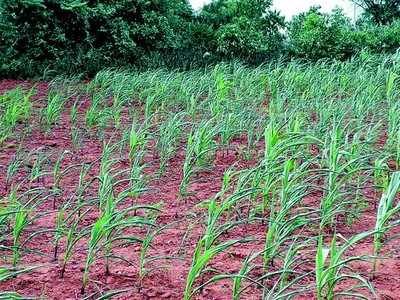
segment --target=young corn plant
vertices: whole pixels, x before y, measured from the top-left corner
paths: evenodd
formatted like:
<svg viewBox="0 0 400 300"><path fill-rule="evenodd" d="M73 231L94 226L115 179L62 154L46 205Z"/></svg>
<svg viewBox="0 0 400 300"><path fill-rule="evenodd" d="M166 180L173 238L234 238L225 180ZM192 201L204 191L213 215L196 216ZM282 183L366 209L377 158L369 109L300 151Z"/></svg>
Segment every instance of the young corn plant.
<svg viewBox="0 0 400 300"><path fill-rule="evenodd" d="M147 181L143 171L146 165L143 162L143 158L145 154L144 150L140 150L135 156L132 160L131 165L129 171L129 186L127 196L133 200L138 199L141 194L146 190ZM133 201L132 204L133 206Z"/></svg>
<svg viewBox="0 0 400 300"><path fill-rule="evenodd" d="M107 97L103 92L99 93L95 93L92 98L91 106L86 110L85 116L85 120L86 126L89 130L89 131L95 129L100 138L101 138L104 133L104 129L106 126L111 114L109 110L105 105Z"/></svg>
<svg viewBox="0 0 400 300"><path fill-rule="evenodd" d="M77 205L76 205L78 209L78 218L81 214L81 210L85 203L85 194L86 190L94 180L94 179L88 181L87 178L90 170L92 166L92 164L82 164L79 175L79 178L77 187L75 191L75 197Z"/></svg>
<svg viewBox="0 0 400 300"><path fill-rule="evenodd" d="M152 122L153 117L155 114L156 107L157 103L157 95L150 95L152 96L148 96L145 101L144 114L145 119L144 121L146 125L146 126L150 126Z"/></svg>
<svg viewBox="0 0 400 300"><path fill-rule="evenodd" d="M326 145L324 154L327 171L326 187L320 205L320 213L321 217L320 224L320 229L322 230L327 227L331 227L335 226L337 215L346 211L346 207L352 204L351 198L349 201L349 195L354 194L354 191L347 191L342 189L355 177L359 175L362 170L365 163L369 157L365 155L355 156L349 152L344 150L342 145L343 137L343 130L339 128L339 125L334 125L329 141L329 145Z"/></svg>
<svg viewBox="0 0 400 300"><path fill-rule="evenodd" d="M374 183L378 189L378 190L383 191L388 187L389 183L389 168L387 164L387 161L388 157L383 157L375 160L374 165L373 176L374 174Z"/></svg>
<svg viewBox="0 0 400 300"><path fill-rule="evenodd" d="M326 194L321 201L321 229L328 225L333 225L336 212L336 205L339 201L340 196L339 192L338 179L340 174L339 170L340 166L340 161L343 155L340 150L340 143L342 136L342 132L340 128L336 125L331 133L330 142L326 149L327 153L327 162L329 170L327 181L327 190Z"/></svg>
<svg viewBox="0 0 400 300"><path fill-rule="evenodd" d="M400 135L400 117L399 115L400 105L397 101L389 107L388 116L388 124L387 137L388 135L387 144L389 152L394 158L396 165L399 170L400 166L400 139L399 141Z"/></svg>
<svg viewBox="0 0 400 300"><path fill-rule="evenodd" d="M277 180L277 174L283 171L284 162L287 162L292 158L299 156L299 152L301 155L301 147L306 145L315 143L320 144L319 140L311 136L306 135L293 130L293 128L289 128L290 131L284 132L280 129L274 119L271 119L264 131L264 141L265 145L264 156L261 166L264 170L262 174L263 176L263 202L262 207L264 212L268 206L271 198L272 189Z"/></svg>
<svg viewBox="0 0 400 300"><path fill-rule="evenodd" d="M393 72L390 72L388 75L386 85L386 98L390 104L395 98L396 94L396 84L398 80L400 77L399 75Z"/></svg>
<svg viewBox="0 0 400 300"><path fill-rule="evenodd" d="M144 148L147 142L147 133L146 129L142 128L140 128L134 123L133 122L129 133L129 152L128 157L131 165L137 154L138 153Z"/></svg>
<svg viewBox="0 0 400 300"><path fill-rule="evenodd" d="M0 210L0 227L6 227L4 232L13 232L15 228L16 235L20 230L26 228L22 226L14 226L11 224L20 224L24 225L24 219L25 213L34 211L34 208L39 205L49 197L47 196L43 196L43 189L39 188L31 189L26 190L28 191L20 192L22 186L18 185L13 187L5 197L0 201L1 205ZM30 207L30 210L26 209L26 207ZM18 211L20 213L17 215Z"/></svg>
<svg viewBox="0 0 400 300"><path fill-rule="evenodd" d="M75 101L70 111L70 120L71 126L70 135L72 143L75 148L78 148L79 144L79 135L78 116L78 101Z"/></svg>
<svg viewBox="0 0 400 300"><path fill-rule="evenodd" d="M253 191L246 191L243 193L235 194L227 198L219 206L215 199L210 200L208 207L208 216L206 230L204 235L198 242L195 249L192 260L192 264L186 279L186 285L183 298L186 300L192 299L195 294L203 289L205 285L202 282L199 287L195 288L194 286L197 278L198 278L208 270L207 266L215 256L224 252L235 245L241 243L249 242L249 239L236 239L218 243L218 240L221 235L241 223L239 222L226 222L221 224L222 215L230 210L239 201L249 195ZM224 278L224 276L216 275L210 280L206 282L209 284L218 281Z"/></svg>
<svg viewBox="0 0 400 300"><path fill-rule="evenodd" d="M102 116L100 112L102 110L101 109L94 101L91 106L88 109L85 114L85 119L86 125L90 131L91 128L92 129L98 125Z"/></svg>
<svg viewBox="0 0 400 300"><path fill-rule="evenodd" d="M159 130L159 137L157 140L156 148L157 148L160 158L160 162L159 173L160 176L165 173L167 164L169 160L173 157L177 150L182 136L184 123L184 113L178 113L170 116L167 121L161 124Z"/></svg>
<svg viewBox="0 0 400 300"><path fill-rule="evenodd" d="M16 196L16 190L12 189L8 195L9 196L2 197L0 200L0 232L8 232L10 227L10 220L13 214L12 203L14 203L13 197L15 200ZM7 239L6 234L2 235L0 239L0 243L2 243Z"/></svg>
<svg viewBox="0 0 400 300"><path fill-rule="evenodd" d="M337 245L337 237L335 233L330 243L330 247L324 247L323 237L319 235L315 265L316 286L317 300L332 300L336 298L346 297L350 297L354 299L367 299L365 296L357 292L357 288L366 288L370 293L376 297L375 291L370 283L360 275L346 272L346 270L351 271L349 264L353 261L365 260L367 258L360 256L345 257L345 252L352 247L358 242L368 237L371 233L367 232L358 234L347 240L341 246ZM336 289L339 283L346 280L352 280L359 283L358 285L354 285L343 291L337 291Z"/></svg>
<svg viewBox="0 0 400 300"><path fill-rule="evenodd" d="M39 268L44 266L38 265L40 266L33 266L22 268L18 268L0 267L0 282L3 282L17 277L18 275L28 273ZM12 292L1 291L3 292L0 292L0 299L19 299L23 300L28 299L35 299L33 298L28 298L20 296L16 293Z"/></svg>
<svg viewBox="0 0 400 300"><path fill-rule="evenodd" d="M168 224L164 226L152 228L153 227L149 227L147 233L142 242L139 260L139 270L140 288L142 285L143 279L149 274L155 270L163 268L168 268L165 266L156 266L158 265L152 266L161 260L166 260L177 259L176 257L163 255L149 255L149 251L152 247L152 243L157 236L163 231L168 228L175 224L173 222L172 224Z"/></svg>
<svg viewBox="0 0 400 300"><path fill-rule="evenodd" d="M18 123L28 119L30 115L31 111L31 107L30 98L37 92L33 86L28 93L25 94L21 87L17 87L17 88L8 92L0 98L0 110L2 113L0 120L1 127L3 130L0 142L3 142L9 135Z"/></svg>
<svg viewBox="0 0 400 300"><path fill-rule="evenodd" d="M79 226L81 222L90 209L85 211L79 215L76 215L77 211L80 211L80 207L78 207L72 211L67 218L64 219L63 215L56 216L58 217L59 227L56 233L55 239L56 243L56 247L59 239L58 235L62 233L65 238L66 242L65 249L62 260L61 265L60 278L64 278L64 276L68 262L70 261L74 252L75 247L79 241L87 235L87 230L84 228L83 230L79 230ZM57 255L56 251L57 247L54 252L55 256ZM68 219L71 219L70 223Z"/></svg>
<svg viewBox="0 0 400 300"><path fill-rule="evenodd" d="M17 265L20 259L21 254L20 253L21 249L20 247L21 241L21 237L26 228L29 224L30 223L29 216L29 211L25 209L22 205L18 204L17 208L16 206L17 211L14 217L14 221L12 233L13 237L13 253L12 264L14 268L18 266Z"/></svg>
<svg viewBox="0 0 400 300"><path fill-rule="evenodd" d="M197 113L198 111L198 104L197 97L193 95L191 95L189 99L190 100L186 102L186 111L189 115L191 119L192 122L195 122Z"/></svg>
<svg viewBox="0 0 400 300"><path fill-rule="evenodd" d="M64 207L61 207L57 212L55 220L54 241L53 261L57 261L58 255L58 253L59 243L61 239L65 234L66 229L65 222L65 217L66 211Z"/></svg>
<svg viewBox="0 0 400 300"><path fill-rule="evenodd" d="M42 149L37 149L33 155L32 154L33 161L32 166L28 165L28 167L32 168L30 170L29 180L31 183L35 181L40 179L43 176L47 174L47 171L45 171L45 163L49 162L48 161L48 158L45 153L40 150Z"/></svg>
<svg viewBox="0 0 400 300"><path fill-rule="evenodd" d="M215 79L215 98L211 99L210 106L210 110L213 117L216 117L221 115L225 109L228 101L228 97L231 89L231 82L226 79L223 70L217 67L217 68L214 73Z"/></svg>
<svg viewBox="0 0 400 300"><path fill-rule="evenodd" d="M264 269L268 269L269 264L273 264L274 259L279 253L281 248L287 241L291 239L295 231L300 228L309 223L306 216L311 213L305 209L303 209L298 207L307 194L307 190L303 182L299 181L304 175L302 169L296 170L295 162L292 160L288 160L285 164L282 176L281 189L279 196L279 200L274 200L275 197L272 198L271 209L269 220L268 229L266 233L266 237L263 257Z"/></svg>
<svg viewBox="0 0 400 300"><path fill-rule="evenodd" d="M62 195L61 181L64 176L72 169L77 166L71 165L66 168L62 171L62 163L66 155L71 153L67 150L66 150L62 152L62 153L58 158L54 165L52 173L53 181L52 191L53 193L53 209L55 209L56 205L56 199Z"/></svg>
<svg viewBox="0 0 400 300"><path fill-rule="evenodd" d="M103 143L103 149L102 154L100 160L100 166L99 173L97 177L99 181L98 193L99 203L100 212L104 212L107 207L108 201L110 197L113 197L113 186L115 182L115 177L113 173L113 168L118 159L112 157L114 151L118 145L116 144L112 144L111 141Z"/></svg>
<svg viewBox="0 0 400 300"><path fill-rule="evenodd" d="M70 135L72 144L74 148L74 149L78 149L78 148L80 144L80 136L79 129L76 127L71 127Z"/></svg>
<svg viewBox="0 0 400 300"><path fill-rule="evenodd" d="M253 261L259 257L260 253L254 253L256 254L252 254L248 255L243 263L241 268L236 276L233 277L232 298L234 300L240 300L243 290L242 286L245 279L249 278L249 274L253 269L254 271L255 267L253 263Z"/></svg>
<svg viewBox="0 0 400 300"><path fill-rule="evenodd" d="M400 211L400 202L396 204L395 201L397 193L400 191L400 172L396 172L392 174L392 175L389 183L385 189L380 200L378 208L375 226L373 249L374 248L373 275L374 276L377 266L377 258L379 255L383 245L384 236L388 231L392 227L390 223L389 223L393 216Z"/></svg>
<svg viewBox="0 0 400 300"><path fill-rule="evenodd" d="M115 184L111 184L109 187L112 191L106 196L108 196L104 213L111 216L110 219L110 225L107 230L103 247L104 249L104 255L106 262L106 275L110 274L109 266L111 257L124 260L123 258L116 256L112 253L113 246L115 246L115 242L121 242L127 245L138 242L142 243L144 242L135 236L128 236L123 233L126 228L148 226L155 226L157 215L160 210L160 205L148 206L136 206L132 205L125 209L119 210L117 208L118 204L122 203L125 199L132 196L132 190L128 188L128 190L119 193L117 197L114 196L115 192L114 191L116 186L122 182L118 180ZM143 217L137 216L137 211L141 210L144 212L149 212ZM130 214L133 210L134 215L132 218Z"/></svg>
<svg viewBox="0 0 400 300"><path fill-rule="evenodd" d="M18 187L15 187L8 196L4 207L0 211L0 228L4 226L8 227L6 232L10 232L12 237L12 244L10 247L0 246L2 248L9 250L12 254L12 266L16 268L21 258L22 252L27 251L31 251L27 248L27 244L34 236L51 231L47 229L39 230L35 230L32 232L27 230L28 226L47 213L37 213L37 207L48 200L49 195L44 195L44 189L41 188L29 189L25 191L19 192Z"/></svg>
<svg viewBox="0 0 400 300"><path fill-rule="evenodd" d="M121 117L122 109L126 101L125 100L120 90L116 91L115 91L113 95L113 101L111 110L114 124L115 128L120 128L121 126ZM122 84L120 88L123 88Z"/></svg>
<svg viewBox="0 0 400 300"><path fill-rule="evenodd" d="M110 275L110 268L109 264L111 258L119 259L126 261L123 257L118 256L112 253L113 246L120 247L142 242L142 240L136 236L128 235L124 234L124 231L129 228L148 226L155 226L152 220L145 217L135 216L130 216L129 212L138 210L151 211L157 211L160 209L156 206L133 206L123 210L116 210L116 199L110 197L107 203L107 207L102 216L99 217L92 227L88 245L88 251L82 281L81 293L84 294L89 281L89 275L90 267L92 266L100 252L103 251L103 256L105 259L105 271L106 275ZM121 242L121 244L116 244L117 242Z"/></svg>
<svg viewBox="0 0 400 300"><path fill-rule="evenodd" d="M304 250L309 247L310 241L308 240L301 241L297 235L288 247L286 253L282 259L282 265L279 271L268 272L256 280L263 281L277 277L272 287L266 286L263 292L263 299L267 300L284 299L294 298L305 294L311 287L301 282L301 281L309 276L311 272L302 272L298 270L302 264L310 263L308 261L300 257L300 251Z"/></svg>
<svg viewBox="0 0 400 300"><path fill-rule="evenodd" d="M92 227L90 237L88 243L88 251L85 265L82 280L81 294L83 295L87 286L89 282L89 273L91 265L93 264L95 260L96 254L99 250L101 244L100 243L102 239L106 236L107 232L107 228L111 219L111 214L104 214L99 217Z"/></svg>
<svg viewBox="0 0 400 300"><path fill-rule="evenodd" d="M42 119L44 120L44 124L46 129L46 131L50 131L51 127L53 126L59 122L65 103L65 99L59 94L50 92L48 96L47 106L42 110Z"/></svg>
<svg viewBox="0 0 400 300"><path fill-rule="evenodd" d="M265 148L264 157L265 165L266 169L270 168L271 164L275 163L283 152L287 150L279 145L284 139L279 131L277 124L276 125L272 119L266 128L265 128L264 132Z"/></svg>
<svg viewBox="0 0 400 300"><path fill-rule="evenodd" d="M223 118L219 123L221 124L219 133L221 141L222 147L226 150L227 154L229 150L229 145L232 139L238 134L239 130L239 116L236 116L238 115L232 113L228 113L228 114L223 116Z"/></svg>
<svg viewBox="0 0 400 300"><path fill-rule="evenodd" d="M110 184L111 192L106 196L108 196L104 213L110 216L109 223L104 238L104 242L101 248L104 248L103 254L105 258L105 274L106 276L110 275L110 258L117 258L124 259L115 255L113 255L112 250L115 245L115 242L122 241L127 245L131 243L142 242L140 239L134 236L125 236L123 232L125 228L137 226L137 225L152 224L151 221L144 220L140 217L129 217L129 212L134 211L136 216L136 210L140 209L143 207L136 206L132 206L124 210L117 210L117 205L123 201L129 194L125 193L120 193L116 199L114 196L114 186Z"/></svg>
<svg viewBox="0 0 400 300"><path fill-rule="evenodd" d="M77 127L78 119L78 101L75 101L70 110L70 114L69 115L70 119L71 127Z"/></svg>
<svg viewBox="0 0 400 300"><path fill-rule="evenodd" d="M161 229L157 229L153 231L149 228L147 233L142 243L139 260L139 274L140 286L142 286L143 279L144 279L146 275L150 273L152 269L147 267L148 264L154 261L159 260L164 258L162 256L150 257L148 256L148 252L151 247L151 244L155 237L155 236L161 232Z"/></svg>
<svg viewBox="0 0 400 300"><path fill-rule="evenodd" d="M20 169L23 163L23 159L22 154L23 150L20 148L18 148L16 153L9 164L7 168L6 176L5 181L6 193L11 190L13 189L13 188L11 183L13 178L17 173Z"/></svg>
<svg viewBox="0 0 400 300"><path fill-rule="evenodd" d="M215 276L205 283L204 286L217 280L230 279L233 281L232 294L232 300L246 299L242 294L247 290L253 286L263 290L262 299L269 300L278 300L291 299L305 294L311 289L310 285L305 284L301 281L312 275L311 272L303 272L295 270L302 264L309 263L300 257L299 252L309 246L309 241L306 240L300 243L296 240L289 245L288 249L284 255L282 265L279 270L263 273L262 276L254 278L251 273L259 268L257 261L262 255L262 252L252 253L247 256L241 268L237 274L223 274ZM266 280L274 282L270 284L264 284ZM244 285L245 281L249 284Z"/></svg>
<svg viewBox="0 0 400 300"><path fill-rule="evenodd" d="M214 139L218 132L218 127L215 126L213 120L209 120L199 124L198 128L196 128L193 141L195 160L195 166L204 167L208 162L210 158L210 154L215 148L215 144Z"/></svg>
<svg viewBox="0 0 400 300"><path fill-rule="evenodd" d="M179 193L183 198L188 194L187 189L191 178L197 170L206 166L209 160L210 156L210 152L214 150L215 148L214 138L217 133L217 128L213 125L213 121L209 120L201 123L197 129L191 131L188 138L186 148L186 153L183 168L183 177L181 183L179 187Z"/></svg>
<svg viewBox="0 0 400 300"><path fill-rule="evenodd" d="M257 261L263 255L263 251L249 254L244 261L240 270L237 274L233 275L233 279L232 300L240 300L243 293L252 286L256 286L263 289L262 299L268 300L289 299L294 297L303 295L310 290L311 286L303 284L301 281L311 275L311 272L305 272L297 271L302 264L309 264L309 261L301 257L301 251L307 249L313 239L306 239L300 242L299 237L295 237L293 241L289 244L285 254L284 255L285 250L282 251L282 264L277 271L265 272L260 277L254 278L251 277L251 272L259 268ZM263 284L266 280L274 282L267 285ZM245 281L250 283L243 287Z"/></svg>
<svg viewBox="0 0 400 300"><path fill-rule="evenodd" d="M257 145L263 136L264 132L263 128L263 124L265 123L264 117L260 117L256 115L253 111L250 111L245 114L241 115L239 119L241 131L245 133L246 139L246 144L244 154L244 159L249 160L257 154Z"/></svg>
<svg viewBox="0 0 400 300"><path fill-rule="evenodd" d="M222 253L228 249L241 242L244 240L232 240L215 245L206 249L205 242L202 238L197 244L195 251L193 255L192 264L187 277L186 281L186 285L183 298L185 300L190 300L194 296L198 289L194 289L194 285L196 280L202 273L206 272L206 267L215 256ZM214 280L207 281L209 284L222 278L218 276L214 276ZM203 285L200 286L203 288Z"/></svg>
<svg viewBox="0 0 400 300"><path fill-rule="evenodd" d="M194 162L195 158L194 145L194 137L193 132L190 132L187 142L186 146L186 150L185 159L183 165L183 177L179 187L179 194L181 197L185 197L189 193L187 191L190 180L190 179L194 173Z"/></svg>

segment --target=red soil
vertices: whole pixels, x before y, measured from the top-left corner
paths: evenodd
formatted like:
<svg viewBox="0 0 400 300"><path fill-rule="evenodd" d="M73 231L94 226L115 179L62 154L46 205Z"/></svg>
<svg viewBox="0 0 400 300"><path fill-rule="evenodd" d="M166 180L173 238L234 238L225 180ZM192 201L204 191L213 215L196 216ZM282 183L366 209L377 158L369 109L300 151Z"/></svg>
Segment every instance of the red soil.
<svg viewBox="0 0 400 300"><path fill-rule="evenodd" d="M255 161L247 161L243 160L238 149L243 140L237 138L228 154L217 153L212 170L198 174L191 180L190 191L196 193L185 201L177 197L179 185L181 181L184 153L183 149L170 161L166 174L159 179L154 176L158 169L158 159L151 143L146 160L148 166L145 171L151 178L149 189L136 202L142 204L153 204L163 202L162 212L157 222L161 224L175 223L156 238L150 253L160 255L176 257L180 259L161 261L166 268L153 271L139 284L138 270L137 266L140 248L140 244L114 250L136 266L131 266L121 261L112 261L110 276L105 276L103 259L99 258L90 271L90 284L85 295L111 290L128 289L130 290L112 299L181 299L193 251L197 241L203 232L204 209L198 208L197 204L212 197L220 190L223 172L234 163L239 168L244 168L254 165ZM52 260L53 252L53 233L47 232L33 238L26 246L30 249L35 249L38 253L22 253L21 265L45 265L37 270L0 283L0 291L15 291L26 296L43 296L48 299L81 299L80 291L83 267L86 256L87 240L83 240L76 246L72 260L67 266L64 278L60 278L60 264ZM28 151L40 149L51 155L52 165L65 148L71 150L73 154L67 156L63 163L63 167L84 162L93 162L101 155L102 142L95 138L85 137L79 149L74 149L70 139L69 109L65 109L60 124L47 135L39 128L38 117L34 116L32 122L32 131L21 143ZM212 267L223 272L238 272L244 260L249 253L261 250L264 244L266 225L254 224L245 224L226 234L225 238L251 237L256 239L250 243L242 244L213 259ZM395 239L387 244L384 249L385 254L391 252L391 259L381 260L376 278L372 282L381 299L400 299L400 242ZM362 216L350 226L340 224L336 231L347 237L373 228L376 212L374 205L379 197L372 189L365 189L365 196L369 201L368 208L364 210ZM43 217L37 219L27 230L25 237L34 231L54 228L56 210L51 209L53 199L49 199L35 211L45 213ZM15 153L18 142L16 138L7 141L6 146L0 150L0 195L6 195L5 176L7 167ZM206 287L195 299L231 299L232 284L229 279ZM55 201L58 206L74 193L78 180L79 168L73 170L62 181L63 196ZM371 254L371 240L365 240L352 249L352 254ZM18 85L30 86L30 82L2 81L0 85L0 94ZM40 108L44 102L40 100L47 94L47 85L43 83L38 86L39 93L35 98L35 107ZM242 299L261 299L261 291L253 286L243 295ZM356 270L367 277L372 267L367 263L358 263L353 265ZM49 176L45 176L42 181L31 184L51 188L53 178ZM97 218L97 211L92 211L85 217L85 224L92 224ZM57 260L61 261L65 244L62 239ZM317 194L306 201L317 205L320 198ZM98 169L98 162L89 175L96 176ZM22 170L17 177L17 181L23 179L26 174ZM315 296L307 294L297 299L309 299ZM95 183L90 191L94 194L97 188ZM311 283L313 279L311 275L305 282ZM309 272L314 267L310 263ZM0 258L0 264L6 263Z"/></svg>

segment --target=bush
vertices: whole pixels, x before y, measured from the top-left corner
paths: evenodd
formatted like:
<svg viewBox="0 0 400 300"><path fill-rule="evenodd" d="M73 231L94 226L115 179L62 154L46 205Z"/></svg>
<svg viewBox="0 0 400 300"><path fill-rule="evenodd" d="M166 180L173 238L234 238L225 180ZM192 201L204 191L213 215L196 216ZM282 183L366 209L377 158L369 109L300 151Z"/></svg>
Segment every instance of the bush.
<svg viewBox="0 0 400 300"><path fill-rule="evenodd" d="M400 46L400 20L398 20L387 26L365 25L361 25L359 29L353 35L354 42L357 49L365 49L373 53L391 52L395 52Z"/></svg>
<svg viewBox="0 0 400 300"><path fill-rule="evenodd" d="M284 19L277 13L270 10L272 3L270 0L235 0L231 1L221 0L216 0L204 7L199 16L198 21L209 28L207 39L203 39L205 47L209 53L224 58L231 59L235 59L239 58L251 61L258 56L269 57L282 52L284 37L281 32L284 27Z"/></svg>
<svg viewBox="0 0 400 300"><path fill-rule="evenodd" d="M358 21L356 25L352 25L349 19L343 15L343 11L336 9L331 14L321 13L319 9L314 7L307 12L294 17L288 28L288 47L291 55L298 58L304 58L310 60L316 60L325 58L336 59L346 59L362 51L367 51L371 53L376 53L395 52L400 46L400 19L389 25L384 25L378 26L365 15Z"/></svg>
<svg viewBox="0 0 400 300"><path fill-rule="evenodd" d="M289 51L293 56L312 60L316 60L326 58L342 59L347 58L354 54L354 42L351 37L351 34L354 30L349 19L343 13L341 9L336 9L330 14L322 13L318 7L313 7L308 12L295 16L288 26Z"/></svg>
<svg viewBox="0 0 400 300"><path fill-rule="evenodd" d="M129 64L140 65L146 63L151 55L179 48L185 42L186 36L184 32L187 23L191 21L192 11L186 0L163 0L155 1L139 0L135 1L129 0L85 0L2 0L2 12L0 21L1 51L0 58L2 62L0 69L0 76L33 76L51 69L61 72L73 72L94 73L105 67L122 66Z"/></svg>

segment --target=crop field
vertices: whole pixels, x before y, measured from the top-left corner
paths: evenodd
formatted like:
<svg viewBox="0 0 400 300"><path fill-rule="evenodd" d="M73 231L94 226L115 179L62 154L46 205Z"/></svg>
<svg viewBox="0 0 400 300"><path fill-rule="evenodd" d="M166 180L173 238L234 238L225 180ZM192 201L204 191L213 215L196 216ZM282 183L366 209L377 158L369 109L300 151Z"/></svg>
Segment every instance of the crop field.
<svg viewBox="0 0 400 300"><path fill-rule="evenodd" d="M355 59L347 62L304 64L295 61L285 64L273 63L256 68L233 63L192 71L173 71L161 70L141 72L105 69L86 82L73 78L59 78L49 82L2 80L0 87L0 299L269 299L400 299L400 277L400 56L396 55L378 59Z"/></svg>

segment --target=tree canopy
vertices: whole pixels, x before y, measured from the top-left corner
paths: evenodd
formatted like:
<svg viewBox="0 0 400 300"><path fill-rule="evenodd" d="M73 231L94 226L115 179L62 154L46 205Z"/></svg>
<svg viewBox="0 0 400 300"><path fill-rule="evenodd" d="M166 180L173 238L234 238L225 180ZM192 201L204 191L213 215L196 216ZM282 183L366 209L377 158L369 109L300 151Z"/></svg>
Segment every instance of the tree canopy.
<svg viewBox="0 0 400 300"><path fill-rule="evenodd" d="M198 12L194 12L188 0L1 0L0 5L0 77L23 77L40 76L44 74L77 73L89 76L106 67L131 67L140 68L159 67L186 68L206 65L224 60L239 60L246 63L258 64L277 57L313 60L324 59L346 59L362 51L380 52L393 51L400 47L400 0L352 0L365 9L368 22L354 24L339 10L334 10L330 13L323 13L315 7L294 17L290 22L286 22L283 16L272 8L272 0L213 0Z"/></svg>
<svg viewBox="0 0 400 300"><path fill-rule="evenodd" d="M366 14L370 16L374 22L380 25L386 25L392 23L396 19L400 17L400 0L351 0L356 4L364 9Z"/></svg>

